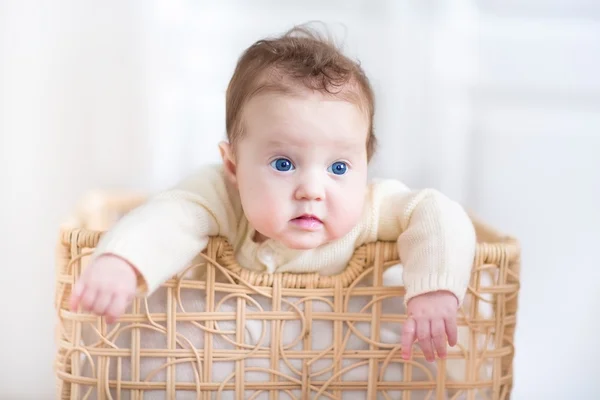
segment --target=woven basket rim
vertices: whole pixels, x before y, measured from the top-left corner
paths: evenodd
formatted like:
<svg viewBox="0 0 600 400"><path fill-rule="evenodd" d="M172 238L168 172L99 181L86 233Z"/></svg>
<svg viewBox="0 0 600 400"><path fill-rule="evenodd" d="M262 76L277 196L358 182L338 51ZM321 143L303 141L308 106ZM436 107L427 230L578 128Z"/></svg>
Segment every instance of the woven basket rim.
<svg viewBox="0 0 600 400"><path fill-rule="evenodd" d="M383 262L390 264L401 262L398 255L397 244L392 241L377 241L364 244L356 249L347 267L339 274L331 276L323 276L316 273L295 273L285 272L273 273L252 271L239 265L235 259L232 247L226 238L221 236L211 236L207 246L215 246L217 260L206 260L215 262L243 280L259 286L272 286L275 281L281 281L284 287L301 288L329 288L337 286L348 287L375 261L375 257L383 257ZM59 246L86 248L95 248L105 231L86 228L83 222L92 214L110 210L128 210L143 201L148 195L139 191L98 190L88 192L80 202L75 213L60 226ZM495 229L473 213L468 212L476 231L478 240L475 258L486 264L495 264L502 261L515 262L519 261L521 248L518 240Z"/></svg>
<svg viewBox="0 0 600 400"><path fill-rule="evenodd" d="M347 287L353 283L374 261L376 257L383 257L383 263L400 263L396 242L392 241L377 241L364 244L356 249L347 267L341 273L331 276L323 276L316 273L297 273L283 272L273 273L252 271L239 265L233 256L234 251L227 239L221 236L210 236L208 246L216 246L217 259L208 261L213 261L225 268L243 280L259 286L272 286L275 281L281 282L283 287L300 288L310 287L315 288L329 288L338 286ZM485 264L494 264L504 260L511 262L519 261L520 254L520 245L515 238L501 233L477 219L471 218L479 236L485 236L496 240L478 241L476 249L476 257ZM105 231L101 231L78 227L71 223L61 226L59 244L66 247L95 248Z"/></svg>

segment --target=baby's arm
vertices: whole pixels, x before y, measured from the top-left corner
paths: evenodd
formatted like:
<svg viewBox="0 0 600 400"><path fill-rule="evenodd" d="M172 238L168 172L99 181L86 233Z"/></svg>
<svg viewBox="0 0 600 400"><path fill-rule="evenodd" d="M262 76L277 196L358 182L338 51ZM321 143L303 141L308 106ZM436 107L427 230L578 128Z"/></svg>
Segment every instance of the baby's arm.
<svg viewBox="0 0 600 400"><path fill-rule="evenodd" d="M173 189L158 195L120 219L111 230L102 237L95 251L91 262L75 285L71 299L71 308L76 309L80 303L84 309L106 317L109 322L120 316L129 304L137 291L141 294L147 295L152 293L165 281L185 267L206 247L210 236L223 234L231 217L229 203L223 183L219 175L211 170L206 170L196 176L191 177Z"/></svg>
<svg viewBox="0 0 600 400"><path fill-rule="evenodd" d="M403 328L403 358L409 358L411 345L417 338L427 360L435 359L434 347L441 358L446 356L446 335L451 346L455 345L457 336L456 317L459 306L462 302L469 282L476 246L475 230L469 216L460 205L434 190L411 191L402 184L390 180L381 184L379 197L380 213L378 232L378 239L389 240L397 240L400 258L404 268L404 280L406 291L405 300L409 317Z"/></svg>

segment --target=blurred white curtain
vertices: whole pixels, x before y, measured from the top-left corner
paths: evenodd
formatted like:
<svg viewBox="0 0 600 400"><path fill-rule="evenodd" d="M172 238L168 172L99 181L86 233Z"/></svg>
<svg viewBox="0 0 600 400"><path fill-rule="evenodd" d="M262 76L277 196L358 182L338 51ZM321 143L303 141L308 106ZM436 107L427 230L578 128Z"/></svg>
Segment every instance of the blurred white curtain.
<svg viewBox="0 0 600 400"><path fill-rule="evenodd" d="M0 297L3 321L0 336L0 399L49 399L54 397L55 379L53 372L55 328L54 294L55 264L54 251L60 225L72 211L77 200L87 191L94 188L145 187L151 179L149 142L146 132L144 81L137 35L141 33L134 2L118 2L13 0L0 2L0 261L2 269Z"/></svg>
<svg viewBox="0 0 600 400"><path fill-rule="evenodd" d="M239 53L256 39L288 29L291 25L317 19L328 23L349 54L359 58L371 78L378 98L376 124L381 147L372 167L372 175L398 178L415 187L434 185L495 225L520 237L524 250L514 398L592 398L600 389L592 371L599 355L594 334L600 327L590 304L600 304L597 288L600 274L593 251L600 237L600 157L600 3L594 0L548 0L516 1L465 0L441 1L350 0L284 2L272 0L212 2L154 0L150 2L5 0L0 2L0 188L0 255L6 323L0 335L0 398L48 398L53 394L54 320L53 304L54 246L59 225L83 193L92 188L136 188L150 190L163 188L203 162L218 160L217 142L224 138L224 93ZM556 331L569 336L566 343L551 337Z"/></svg>

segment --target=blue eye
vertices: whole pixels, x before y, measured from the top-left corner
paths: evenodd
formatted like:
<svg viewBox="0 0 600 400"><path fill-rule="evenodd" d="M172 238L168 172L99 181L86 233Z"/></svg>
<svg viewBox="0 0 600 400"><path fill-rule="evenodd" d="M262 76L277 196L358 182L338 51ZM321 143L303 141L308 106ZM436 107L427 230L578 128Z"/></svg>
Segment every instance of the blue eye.
<svg viewBox="0 0 600 400"><path fill-rule="evenodd" d="M344 162L334 162L328 169L328 171L334 174L338 175L342 175L346 173L347 171L347 164Z"/></svg>
<svg viewBox="0 0 600 400"><path fill-rule="evenodd" d="M293 165L290 160L289 160L285 158L279 158L273 161L270 164L275 170L285 172L294 169Z"/></svg>

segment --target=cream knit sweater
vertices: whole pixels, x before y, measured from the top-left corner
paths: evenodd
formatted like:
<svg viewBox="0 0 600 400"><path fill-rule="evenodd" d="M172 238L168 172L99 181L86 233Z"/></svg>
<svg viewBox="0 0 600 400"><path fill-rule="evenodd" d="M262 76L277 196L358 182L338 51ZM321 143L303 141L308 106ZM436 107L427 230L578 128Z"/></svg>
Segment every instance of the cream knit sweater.
<svg viewBox="0 0 600 400"><path fill-rule="evenodd" d="M153 293L162 283L187 266L206 246L210 236L220 235L226 238L234 248L237 260L243 267L258 271L303 273L316 271L325 275L337 274L343 270L359 245L377 240L397 241L400 258L404 268L404 279L406 290L405 302L416 295L437 290L450 290L462 302L470 277L476 242L473 225L463 208L440 193L430 189L412 191L398 181L382 180L370 184L361 220L347 235L335 241L310 250L292 250L271 239L259 244L253 241L254 231L245 218L237 191L226 183L221 165L208 165L172 189L160 193L119 220L114 227L103 236L94 253L94 257L106 253L116 254L133 264L140 273L140 292L147 295Z"/></svg>

